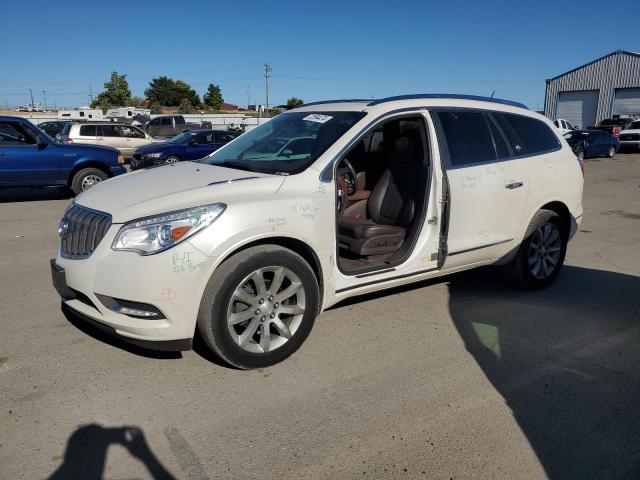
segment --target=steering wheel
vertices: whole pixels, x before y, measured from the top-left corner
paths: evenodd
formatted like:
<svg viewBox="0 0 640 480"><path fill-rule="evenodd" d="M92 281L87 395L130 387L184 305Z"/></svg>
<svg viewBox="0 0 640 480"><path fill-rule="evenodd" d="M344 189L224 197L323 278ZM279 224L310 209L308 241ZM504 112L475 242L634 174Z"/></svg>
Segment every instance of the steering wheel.
<svg viewBox="0 0 640 480"><path fill-rule="evenodd" d="M355 170L353 166L347 158L343 158L339 164L337 172L337 176L343 180L346 187L346 191L347 195L352 195L356 192L357 188L356 183L357 175ZM345 167L341 167L342 163Z"/></svg>

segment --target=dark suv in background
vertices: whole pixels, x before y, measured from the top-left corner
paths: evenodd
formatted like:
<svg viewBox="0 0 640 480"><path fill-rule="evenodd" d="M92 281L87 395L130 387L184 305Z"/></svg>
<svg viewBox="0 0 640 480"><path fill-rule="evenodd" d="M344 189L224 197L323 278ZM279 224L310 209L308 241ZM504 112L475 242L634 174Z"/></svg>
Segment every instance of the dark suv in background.
<svg viewBox="0 0 640 480"><path fill-rule="evenodd" d="M124 159L116 149L101 146L64 144L56 140L24 118L18 117L0 116L0 187L43 186L65 186L70 188L76 195L96 184L111 177L125 173Z"/></svg>

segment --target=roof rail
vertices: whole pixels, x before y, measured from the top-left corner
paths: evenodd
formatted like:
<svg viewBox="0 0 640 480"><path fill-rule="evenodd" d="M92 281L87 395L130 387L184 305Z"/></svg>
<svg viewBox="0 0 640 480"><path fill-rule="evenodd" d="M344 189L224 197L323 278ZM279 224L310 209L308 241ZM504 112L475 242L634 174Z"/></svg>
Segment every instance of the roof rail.
<svg viewBox="0 0 640 480"><path fill-rule="evenodd" d="M326 104L335 103L367 103L372 101L371 97L368 99L345 99L327 100L308 103L303 104L301 107L309 106Z"/></svg>
<svg viewBox="0 0 640 480"><path fill-rule="evenodd" d="M373 106L388 102L402 100L427 99L448 99L471 100L481 101L501 104L513 106L521 108L528 109L528 107L522 103L513 101L489 97L471 95L455 94L414 94L410 95L393 96L372 101L366 105L369 106Z"/></svg>

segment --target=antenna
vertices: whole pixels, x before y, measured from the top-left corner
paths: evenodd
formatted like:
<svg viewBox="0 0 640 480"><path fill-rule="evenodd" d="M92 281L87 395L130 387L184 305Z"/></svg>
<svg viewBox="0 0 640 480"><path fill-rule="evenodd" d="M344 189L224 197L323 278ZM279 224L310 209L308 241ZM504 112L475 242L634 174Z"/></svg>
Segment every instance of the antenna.
<svg viewBox="0 0 640 480"><path fill-rule="evenodd" d="M490 98L493 98L495 94L495 90L493 90L493 92L491 94Z"/></svg>

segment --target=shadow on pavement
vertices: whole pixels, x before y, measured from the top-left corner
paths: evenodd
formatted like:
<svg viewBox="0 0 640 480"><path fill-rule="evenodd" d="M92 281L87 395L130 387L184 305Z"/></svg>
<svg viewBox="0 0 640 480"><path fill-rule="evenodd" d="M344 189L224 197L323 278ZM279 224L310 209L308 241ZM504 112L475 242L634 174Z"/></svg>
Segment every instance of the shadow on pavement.
<svg viewBox="0 0 640 480"><path fill-rule="evenodd" d="M502 395L549 477L553 479L640 479L640 277L612 272L569 266L565 266L554 284L545 290L529 292L514 289L504 282L497 269L483 268L348 299L332 308L337 308L444 282L448 282L450 315L468 350L498 392Z"/></svg>
<svg viewBox="0 0 640 480"><path fill-rule="evenodd" d="M69 190L59 187L9 187L9 188L0 188L0 203L2 203L36 201L71 199L73 196Z"/></svg>
<svg viewBox="0 0 640 480"><path fill-rule="evenodd" d="M486 275L486 271L473 271L453 277L449 286L451 316L466 346L493 385L506 401L550 479L640 478L640 277L592 269L565 266L556 282L546 290L533 292L512 291L497 278Z"/></svg>
<svg viewBox="0 0 640 480"><path fill-rule="evenodd" d="M176 478L163 466L151 450L141 429L136 427L128 426L109 428L94 423L79 427L68 440L64 456L63 462L49 478L51 480L81 479L92 480L98 480L103 478L108 447L117 443L127 449L130 454L144 464L152 479L172 479Z"/></svg>

